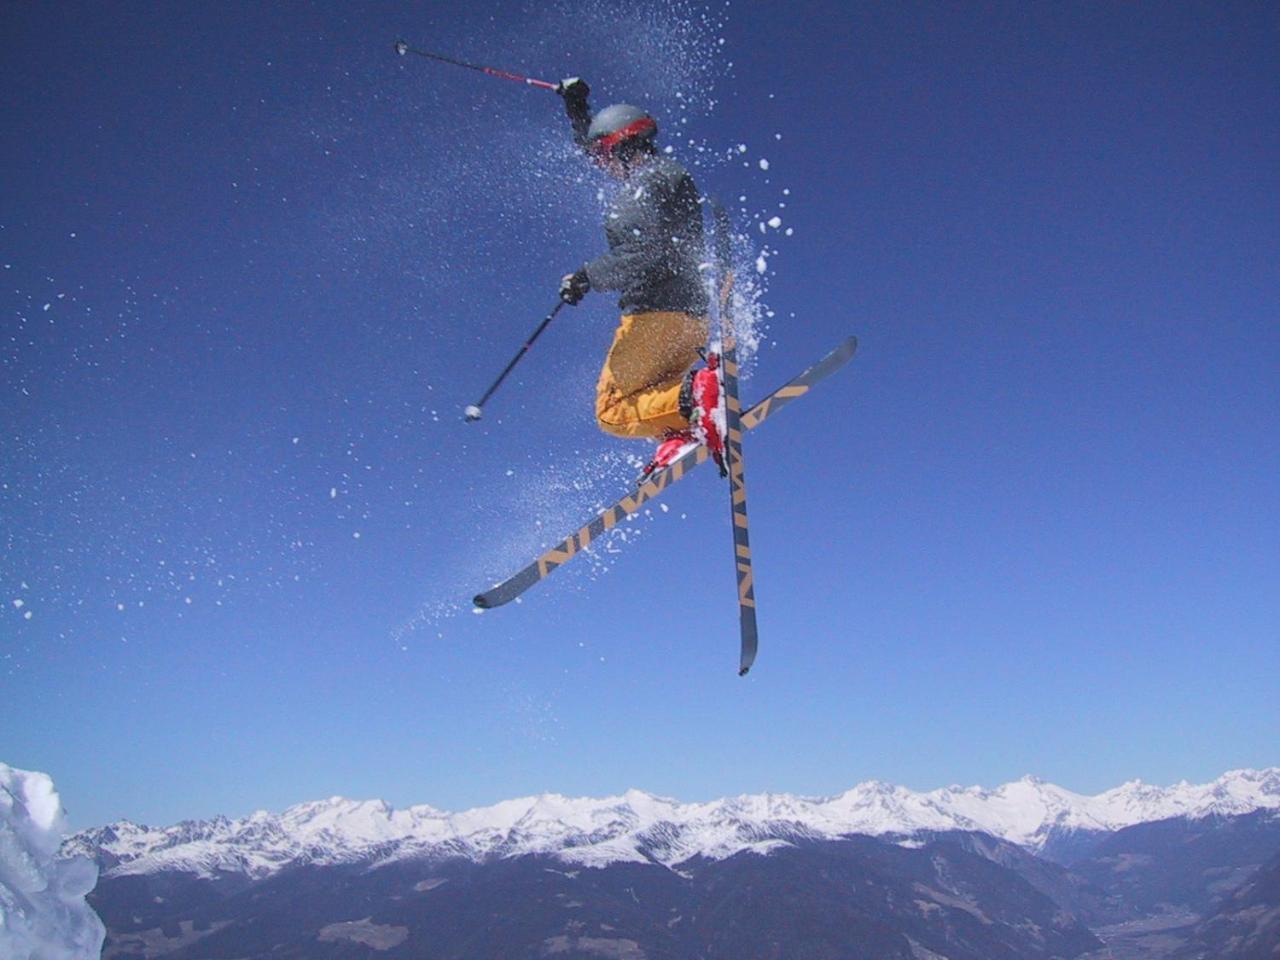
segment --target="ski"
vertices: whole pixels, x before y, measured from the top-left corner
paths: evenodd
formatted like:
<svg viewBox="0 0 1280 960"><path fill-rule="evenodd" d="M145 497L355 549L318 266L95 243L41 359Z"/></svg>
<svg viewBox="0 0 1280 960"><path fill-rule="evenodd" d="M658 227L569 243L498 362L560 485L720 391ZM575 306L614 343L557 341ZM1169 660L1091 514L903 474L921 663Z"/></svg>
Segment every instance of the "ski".
<svg viewBox="0 0 1280 960"><path fill-rule="evenodd" d="M750 548L744 464L742 446L742 418L738 387L738 369L732 295L735 277L732 264L731 225L727 212L720 203L713 201L711 206L714 224L715 258L720 274L718 308L721 336L721 369L725 412L724 459L730 482L730 501L737 585L741 642L739 676L745 676L756 658L758 640L753 571Z"/></svg>
<svg viewBox="0 0 1280 960"><path fill-rule="evenodd" d="M516 574L473 598L474 606L489 609L509 603L588 546L591 542L623 520L709 458L707 449L700 445L640 483L637 489L597 515L580 529L543 553ZM814 385L847 364L856 351L857 340L851 335L821 360L764 398L741 415L741 426L747 430L753 429L777 411L805 394Z"/></svg>

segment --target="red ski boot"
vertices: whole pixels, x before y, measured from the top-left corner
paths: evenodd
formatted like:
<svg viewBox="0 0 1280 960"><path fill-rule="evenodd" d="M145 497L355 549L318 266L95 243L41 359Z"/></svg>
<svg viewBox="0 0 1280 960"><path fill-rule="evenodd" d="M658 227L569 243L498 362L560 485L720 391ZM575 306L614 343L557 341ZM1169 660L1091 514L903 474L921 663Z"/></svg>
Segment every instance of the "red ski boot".
<svg viewBox="0 0 1280 960"><path fill-rule="evenodd" d="M691 371L681 394L680 412L690 421L690 429L694 437L707 447L720 470L722 476L727 475L724 458L725 415L722 403L722 392L719 373L720 357L715 353L706 353L706 367Z"/></svg>
<svg viewBox="0 0 1280 960"><path fill-rule="evenodd" d="M640 478L642 482L655 472L668 466L689 450L697 446L700 442L691 430L669 431L658 445L653 458L644 468Z"/></svg>

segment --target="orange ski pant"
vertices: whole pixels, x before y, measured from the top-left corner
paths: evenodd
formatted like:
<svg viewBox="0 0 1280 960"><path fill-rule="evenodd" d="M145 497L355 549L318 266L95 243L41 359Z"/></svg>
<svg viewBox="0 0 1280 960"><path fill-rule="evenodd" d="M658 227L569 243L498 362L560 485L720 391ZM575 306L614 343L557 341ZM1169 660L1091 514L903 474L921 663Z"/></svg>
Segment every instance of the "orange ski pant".
<svg viewBox="0 0 1280 960"><path fill-rule="evenodd" d="M689 425L679 411L679 394L685 374L699 358L698 350L706 343L709 329L708 319L680 312L655 311L622 316L597 384L596 415L601 430L614 435L628 437L660 437L668 430L684 429Z"/></svg>

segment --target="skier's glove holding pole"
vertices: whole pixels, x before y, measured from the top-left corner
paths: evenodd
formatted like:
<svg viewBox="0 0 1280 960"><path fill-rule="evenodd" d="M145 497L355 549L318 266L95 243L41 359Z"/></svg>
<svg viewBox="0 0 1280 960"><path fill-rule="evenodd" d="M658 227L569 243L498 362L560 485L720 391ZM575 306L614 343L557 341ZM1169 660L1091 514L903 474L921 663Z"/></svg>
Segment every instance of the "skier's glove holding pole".
<svg viewBox="0 0 1280 960"><path fill-rule="evenodd" d="M565 275L562 279L559 290L560 299L571 306L579 303L590 289L590 282L585 269L581 269L574 273Z"/></svg>
<svg viewBox="0 0 1280 960"><path fill-rule="evenodd" d="M555 87L555 91L567 101L586 101L590 93L590 88L586 81L578 77L572 77L561 80Z"/></svg>

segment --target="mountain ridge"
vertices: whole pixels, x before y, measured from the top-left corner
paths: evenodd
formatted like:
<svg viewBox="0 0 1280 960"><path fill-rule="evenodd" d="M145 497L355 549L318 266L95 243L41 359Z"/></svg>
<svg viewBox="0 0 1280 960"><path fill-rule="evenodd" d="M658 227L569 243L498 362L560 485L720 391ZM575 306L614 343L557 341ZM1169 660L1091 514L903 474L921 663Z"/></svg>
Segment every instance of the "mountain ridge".
<svg viewBox="0 0 1280 960"><path fill-rule="evenodd" d="M1132 825L1175 817L1229 816L1263 809L1280 810L1280 768L1231 770L1207 784L1178 783L1164 788L1134 780L1094 796L1078 794L1030 775L995 788L950 786L922 793L879 781L869 781L827 798L763 792L689 804L634 789L606 798L573 798L549 792L453 813L423 804L398 809L381 800L355 800L339 797L296 804L277 814L259 811L237 820L221 816L156 829L122 820L69 837L65 851L93 855L109 876L176 871L207 877L226 872L261 878L297 864L386 863L412 858L489 860L545 853L571 865L598 867L621 862L656 863L673 868L696 857L720 861L743 851L764 854L798 841L861 835L906 839L922 832L956 830L986 833L1038 853L1064 834L1114 831Z"/></svg>

